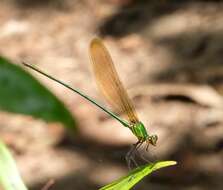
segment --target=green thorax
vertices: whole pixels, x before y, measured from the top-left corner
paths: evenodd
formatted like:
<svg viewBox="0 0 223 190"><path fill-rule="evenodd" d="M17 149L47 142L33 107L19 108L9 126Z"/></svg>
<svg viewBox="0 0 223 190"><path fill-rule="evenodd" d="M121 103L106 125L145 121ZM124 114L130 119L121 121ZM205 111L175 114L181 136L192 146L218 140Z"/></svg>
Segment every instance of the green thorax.
<svg viewBox="0 0 223 190"><path fill-rule="evenodd" d="M133 123L131 124L131 128L130 128L133 133L139 140L143 141L147 140L149 135L148 134L145 127L142 122L137 122L139 123Z"/></svg>

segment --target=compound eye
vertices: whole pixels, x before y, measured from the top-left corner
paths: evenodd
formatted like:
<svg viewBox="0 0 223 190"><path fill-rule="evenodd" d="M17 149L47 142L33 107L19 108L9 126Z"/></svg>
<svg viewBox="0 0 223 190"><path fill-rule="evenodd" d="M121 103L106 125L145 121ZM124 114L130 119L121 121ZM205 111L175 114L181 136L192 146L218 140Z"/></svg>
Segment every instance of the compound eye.
<svg viewBox="0 0 223 190"><path fill-rule="evenodd" d="M156 143L158 139L157 135L152 136L152 139L151 140L153 145L156 145Z"/></svg>

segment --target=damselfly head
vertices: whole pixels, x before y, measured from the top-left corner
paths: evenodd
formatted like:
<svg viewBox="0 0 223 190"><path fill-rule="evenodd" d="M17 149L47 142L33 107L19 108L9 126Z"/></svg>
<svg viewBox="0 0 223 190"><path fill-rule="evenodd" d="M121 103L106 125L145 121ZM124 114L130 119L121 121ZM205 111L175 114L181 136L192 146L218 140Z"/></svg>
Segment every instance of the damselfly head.
<svg viewBox="0 0 223 190"><path fill-rule="evenodd" d="M158 140L158 136L156 135L150 135L147 140L148 145L149 144L153 144L151 145L156 146L157 140Z"/></svg>

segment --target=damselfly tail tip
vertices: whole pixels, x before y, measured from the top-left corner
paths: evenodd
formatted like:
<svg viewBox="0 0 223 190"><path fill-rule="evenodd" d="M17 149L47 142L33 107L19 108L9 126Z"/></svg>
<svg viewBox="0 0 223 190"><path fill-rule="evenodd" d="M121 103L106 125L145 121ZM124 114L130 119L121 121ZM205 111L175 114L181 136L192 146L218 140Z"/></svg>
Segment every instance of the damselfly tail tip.
<svg viewBox="0 0 223 190"><path fill-rule="evenodd" d="M30 65L26 63L27 62L22 61L22 63L23 65L28 67Z"/></svg>
<svg viewBox="0 0 223 190"><path fill-rule="evenodd" d="M23 61L22 64L27 67L29 68L37 71L38 69L33 66L32 65L27 63Z"/></svg>

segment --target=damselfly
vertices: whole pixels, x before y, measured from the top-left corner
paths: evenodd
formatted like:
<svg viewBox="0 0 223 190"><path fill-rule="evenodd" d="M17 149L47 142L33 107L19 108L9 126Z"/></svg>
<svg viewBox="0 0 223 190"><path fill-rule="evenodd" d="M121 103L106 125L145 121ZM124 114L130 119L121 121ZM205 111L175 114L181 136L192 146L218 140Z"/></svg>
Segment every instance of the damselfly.
<svg viewBox="0 0 223 190"><path fill-rule="evenodd" d="M137 137L138 141L134 145L132 149L128 152L127 157L127 162L130 166L131 156L145 141L146 145L146 149L147 151L150 144L154 146L156 145L158 139L158 135L152 135L148 133L143 123L139 120L134 107L124 87L119 78L110 55L108 51L100 39L95 38L91 41L89 49L92 64L97 83L99 88L106 99L111 105L114 108L120 113L123 113L127 115L127 120L123 119L113 112L103 106L96 101L79 90L73 88L64 83L45 73L41 71L35 67L26 63L22 63L26 66L57 82L78 94L89 101L120 122L124 126L130 129L133 134Z"/></svg>

